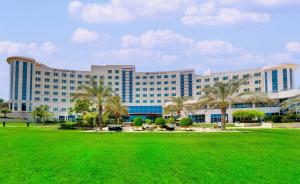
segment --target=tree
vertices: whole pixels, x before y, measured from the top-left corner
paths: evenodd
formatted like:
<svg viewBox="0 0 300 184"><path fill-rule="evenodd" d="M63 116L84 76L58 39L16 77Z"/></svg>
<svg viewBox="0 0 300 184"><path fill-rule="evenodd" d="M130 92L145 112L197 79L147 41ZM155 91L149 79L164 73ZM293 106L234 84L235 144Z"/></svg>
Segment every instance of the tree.
<svg viewBox="0 0 300 184"><path fill-rule="evenodd" d="M232 104L241 103L274 103L266 94L259 92L240 92L240 88L242 87L243 83L250 79L245 78L241 79L232 79L226 83L220 82L215 83L215 84L204 89L204 95L199 98L198 102L193 105L196 110L204 107L214 109L221 109L221 129L226 131L226 114L227 110Z"/></svg>
<svg viewBox="0 0 300 184"><path fill-rule="evenodd" d="M3 103L4 101L4 99L0 98L0 103Z"/></svg>
<svg viewBox="0 0 300 184"><path fill-rule="evenodd" d="M106 103L108 98L111 96L113 91L112 90L109 86L105 86L103 81L101 80L97 83L94 78L91 77L90 80L89 84L84 85L80 85L77 90L77 91L74 96L73 99L78 99L85 100L89 101L92 105L96 106L96 108L98 111L98 125L100 130L102 130L103 118L103 113L104 107Z"/></svg>
<svg viewBox="0 0 300 184"><path fill-rule="evenodd" d="M128 116L128 112L127 107L122 104L120 96L113 96L108 99L108 104L107 102L105 110L110 114L116 118L117 122L117 124L120 124L120 120L122 116Z"/></svg>
<svg viewBox="0 0 300 184"><path fill-rule="evenodd" d="M83 114L87 112L91 112L91 104L89 100L87 100L77 99L75 102L74 107L73 109L76 114Z"/></svg>
<svg viewBox="0 0 300 184"><path fill-rule="evenodd" d="M49 107L46 105L41 105L37 107L32 111L32 114L35 119L38 118L40 122L46 123L45 122L45 120L50 117L52 116L51 112L49 112Z"/></svg>
<svg viewBox="0 0 300 184"><path fill-rule="evenodd" d="M155 124L160 126L164 126L165 124L165 119L161 117L159 117L155 119Z"/></svg>
<svg viewBox="0 0 300 184"><path fill-rule="evenodd" d="M133 125L136 126L142 126L143 122L143 121L142 117L135 117L133 120Z"/></svg>
<svg viewBox="0 0 300 184"><path fill-rule="evenodd" d="M249 110L235 110L232 114L234 118L238 119L243 122L245 123L248 122L253 122L254 119L259 120L257 119L262 119L265 115L265 113L261 111L255 109L251 109Z"/></svg>
<svg viewBox="0 0 300 184"><path fill-rule="evenodd" d="M12 112L11 111L11 110L7 108L3 108L2 110L1 108L1 113L4 114L4 118L7 118L7 114Z"/></svg>
<svg viewBox="0 0 300 184"><path fill-rule="evenodd" d="M185 102L189 100L189 98L187 97L171 97L170 99L170 103L172 104L167 105L164 109L165 114L171 114L172 117L174 114L178 114L177 115L179 119L181 115L181 113L185 108Z"/></svg>

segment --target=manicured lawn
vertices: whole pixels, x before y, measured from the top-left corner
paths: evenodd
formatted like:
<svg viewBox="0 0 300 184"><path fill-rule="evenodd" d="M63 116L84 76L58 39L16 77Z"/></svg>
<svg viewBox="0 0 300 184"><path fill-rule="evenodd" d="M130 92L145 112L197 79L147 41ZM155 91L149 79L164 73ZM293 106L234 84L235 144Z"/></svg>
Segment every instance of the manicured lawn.
<svg viewBox="0 0 300 184"><path fill-rule="evenodd" d="M263 129L252 129L247 132L227 133L85 133L78 131L65 131L54 128L28 127L0 127L0 183L121 183L265 183L300 183L300 130L282 129L269 130Z"/></svg>

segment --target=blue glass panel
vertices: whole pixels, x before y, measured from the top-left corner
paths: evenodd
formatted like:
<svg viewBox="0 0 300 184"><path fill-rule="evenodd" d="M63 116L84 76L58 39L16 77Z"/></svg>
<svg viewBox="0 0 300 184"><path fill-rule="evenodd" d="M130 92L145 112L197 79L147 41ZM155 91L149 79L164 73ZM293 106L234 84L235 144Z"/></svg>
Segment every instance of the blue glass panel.
<svg viewBox="0 0 300 184"><path fill-rule="evenodd" d="M30 100L32 100L32 84L33 70L33 65L31 62L30 67ZM31 111L31 110L30 109L30 111Z"/></svg>
<svg viewBox="0 0 300 184"><path fill-rule="evenodd" d="M19 61L16 61L15 66L15 100L18 100L18 89L19 83L18 85L19 79Z"/></svg>
<svg viewBox="0 0 300 184"><path fill-rule="evenodd" d="M278 71L276 70L272 70L272 91L274 92L278 92Z"/></svg>
<svg viewBox="0 0 300 184"><path fill-rule="evenodd" d="M283 90L288 90L288 80L287 75L288 77L287 70L288 69L284 69L282 70L283 74Z"/></svg>
<svg viewBox="0 0 300 184"><path fill-rule="evenodd" d="M269 73L265 72L265 92L268 93L268 74Z"/></svg>
<svg viewBox="0 0 300 184"><path fill-rule="evenodd" d="M294 88L293 75L293 71L294 70L290 69L290 88L293 89Z"/></svg>
<svg viewBox="0 0 300 184"><path fill-rule="evenodd" d="M128 106L128 110L129 114L162 114L163 108L162 110L162 106Z"/></svg>
<svg viewBox="0 0 300 184"><path fill-rule="evenodd" d="M22 100L26 100L27 86L27 63L23 62L23 69L22 84Z"/></svg>

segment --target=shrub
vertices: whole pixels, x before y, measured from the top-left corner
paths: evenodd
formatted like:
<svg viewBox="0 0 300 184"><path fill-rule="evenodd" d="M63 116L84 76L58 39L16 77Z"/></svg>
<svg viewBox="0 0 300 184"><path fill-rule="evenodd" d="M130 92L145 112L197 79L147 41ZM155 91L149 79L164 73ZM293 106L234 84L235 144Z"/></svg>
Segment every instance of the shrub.
<svg viewBox="0 0 300 184"><path fill-rule="evenodd" d="M282 116L278 115L274 115L273 117L272 115L272 120L271 118L272 122L277 123L281 123L282 121Z"/></svg>
<svg viewBox="0 0 300 184"><path fill-rule="evenodd" d="M165 119L161 117L155 119L155 124L157 125L164 126L165 124Z"/></svg>
<svg viewBox="0 0 300 184"><path fill-rule="evenodd" d="M173 117L169 117L166 121L167 124L171 124L175 123L175 118Z"/></svg>
<svg viewBox="0 0 300 184"><path fill-rule="evenodd" d="M193 123L191 118L182 118L180 121L180 126L185 127L193 125L191 124Z"/></svg>
<svg viewBox="0 0 300 184"><path fill-rule="evenodd" d="M77 123L71 122L67 122L65 123L61 123L59 128L62 129L68 130L75 129L76 129L77 125Z"/></svg>
<svg viewBox="0 0 300 184"><path fill-rule="evenodd" d="M82 117L84 121L83 125L86 126L94 126L95 121L96 123L97 113L85 113L87 114L83 115L83 117Z"/></svg>
<svg viewBox="0 0 300 184"><path fill-rule="evenodd" d="M136 126L142 126L143 121L142 117L137 117L133 119L133 125Z"/></svg>
<svg viewBox="0 0 300 184"><path fill-rule="evenodd" d="M153 120L149 119L147 119L146 118L145 123L149 125L153 124Z"/></svg>

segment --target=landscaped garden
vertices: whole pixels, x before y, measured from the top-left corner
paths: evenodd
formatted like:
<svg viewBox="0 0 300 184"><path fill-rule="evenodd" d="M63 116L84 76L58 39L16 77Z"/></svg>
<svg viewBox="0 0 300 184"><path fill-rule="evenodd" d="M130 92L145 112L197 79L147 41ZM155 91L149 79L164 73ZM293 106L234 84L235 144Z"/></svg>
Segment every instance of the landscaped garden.
<svg viewBox="0 0 300 184"><path fill-rule="evenodd" d="M55 127L33 126L27 127L22 124L9 124L5 127L0 127L0 183L300 183L299 175L300 171L300 129L261 129L241 130L241 132L199 133L149 133L107 133L103 132L97 133L87 133L76 130L59 130Z"/></svg>

